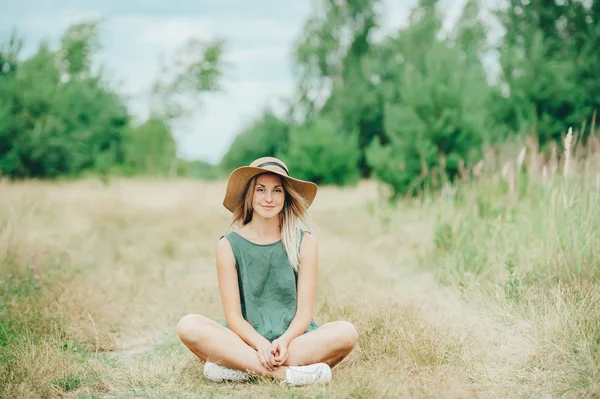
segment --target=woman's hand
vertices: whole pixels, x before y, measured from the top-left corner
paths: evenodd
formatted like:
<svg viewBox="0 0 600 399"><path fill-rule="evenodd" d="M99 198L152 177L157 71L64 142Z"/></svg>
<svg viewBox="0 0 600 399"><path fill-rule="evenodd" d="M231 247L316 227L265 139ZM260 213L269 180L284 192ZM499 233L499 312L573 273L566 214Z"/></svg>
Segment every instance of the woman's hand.
<svg viewBox="0 0 600 399"><path fill-rule="evenodd" d="M259 362L263 365L263 367L269 371L275 371L275 360L274 355L272 349L272 344L266 339L258 345L256 349Z"/></svg>
<svg viewBox="0 0 600 399"><path fill-rule="evenodd" d="M288 347L289 343L284 339L278 338L272 342L272 352L274 356L274 360L276 367L280 367L287 360L288 354Z"/></svg>

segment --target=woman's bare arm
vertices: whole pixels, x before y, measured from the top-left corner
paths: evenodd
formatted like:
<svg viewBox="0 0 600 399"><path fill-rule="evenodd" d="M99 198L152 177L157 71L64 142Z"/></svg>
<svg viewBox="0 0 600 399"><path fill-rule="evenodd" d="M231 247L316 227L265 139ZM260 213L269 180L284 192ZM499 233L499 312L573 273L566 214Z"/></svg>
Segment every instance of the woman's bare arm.
<svg viewBox="0 0 600 399"><path fill-rule="evenodd" d="M298 285L297 308L296 314L287 330L280 338L289 343L294 339L304 333L310 324L313 316L318 274L318 247L316 238L311 233L305 233L303 239L300 252L300 265L298 275Z"/></svg>
<svg viewBox="0 0 600 399"><path fill-rule="evenodd" d="M240 297L237 278L237 272L235 266L235 260L231 246L227 239L221 239L217 244L216 260L217 266L218 282L225 318L229 328L244 340L252 348L256 349L260 343L264 343L267 340L257 332L243 317L241 310Z"/></svg>

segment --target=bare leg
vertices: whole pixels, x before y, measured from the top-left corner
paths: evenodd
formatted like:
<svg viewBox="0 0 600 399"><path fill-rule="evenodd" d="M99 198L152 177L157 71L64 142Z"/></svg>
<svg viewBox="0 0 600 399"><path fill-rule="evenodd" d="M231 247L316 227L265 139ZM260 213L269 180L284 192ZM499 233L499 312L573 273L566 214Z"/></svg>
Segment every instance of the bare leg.
<svg viewBox="0 0 600 399"><path fill-rule="evenodd" d="M284 364L291 366L312 364L322 362L328 364L331 368L336 365L352 351L358 340L358 334L356 329L351 323L344 321L337 321L324 324L317 329L308 333L302 335L293 340L289 345L288 350L288 358Z"/></svg>
<svg viewBox="0 0 600 399"><path fill-rule="evenodd" d="M272 372L265 369L257 358L256 351L244 342L238 335L209 318L194 313L183 317L177 325L177 333L181 341L197 356L203 360L213 362L234 369L253 372L278 379L284 379L286 366Z"/></svg>

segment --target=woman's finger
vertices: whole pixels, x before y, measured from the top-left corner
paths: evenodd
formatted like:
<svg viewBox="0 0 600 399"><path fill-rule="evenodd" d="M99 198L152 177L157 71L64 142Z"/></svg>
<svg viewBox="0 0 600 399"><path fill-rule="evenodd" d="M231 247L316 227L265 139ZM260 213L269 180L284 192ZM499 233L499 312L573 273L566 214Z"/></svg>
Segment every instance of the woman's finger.
<svg viewBox="0 0 600 399"><path fill-rule="evenodd" d="M269 370L268 365L264 356L262 352L257 352L257 354L259 361L264 368L268 370Z"/></svg>
<svg viewBox="0 0 600 399"><path fill-rule="evenodd" d="M268 350L266 350L262 353L266 366L267 370L272 371L274 370L272 363L271 365L270 354Z"/></svg>
<svg viewBox="0 0 600 399"><path fill-rule="evenodd" d="M269 351L268 359L270 364L273 369L275 368L276 364L274 356L271 351L270 353Z"/></svg>
<svg viewBox="0 0 600 399"><path fill-rule="evenodd" d="M278 346L277 344L278 349L274 357L274 359L278 364L282 364L285 359L285 352L286 352L285 348L278 344Z"/></svg>
<svg viewBox="0 0 600 399"><path fill-rule="evenodd" d="M275 368L279 367L279 363L276 356L272 355L271 358L271 362Z"/></svg>

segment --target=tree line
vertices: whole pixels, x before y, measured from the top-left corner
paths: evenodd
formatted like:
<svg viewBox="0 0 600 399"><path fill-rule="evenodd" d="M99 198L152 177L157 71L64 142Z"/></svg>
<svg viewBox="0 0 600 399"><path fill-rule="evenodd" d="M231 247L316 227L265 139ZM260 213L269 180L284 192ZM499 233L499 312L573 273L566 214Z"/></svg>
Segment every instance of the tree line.
<svg viewBox="0 0 600 399"><path fill-rule="evenodd" d="M218 90L222 69L222 41L206 42L191 40L173 54L171 62L164 66L160 79L148 88L151 109L146 121L135 121L122 96L108 81L102 68L94 68L93 58L100 49L98 35L102 20L73 24L61 35L59 47L54 50L45 39L30 57L21 57L24 42L16 31L0 48L0 175L12 178L42 178L77 177L88 174L106 177L113 175L177 175L205 167L202 162L192 163L178 159L176 146L171 127L174 121L186 115L191 103L187 100L206 92Z"/></svg>
<svg viewBox="0 0 600 399"><path fill-rule="evenodd" d="M600 0L509 0L507 6L494 14L505 32L499 44L488 42L489 28L482 18L480 4L475 0L467 0L453 29L444 30L437 0L421 0L411 11L408 24L375 41L374 34L380 31L381 17L378 13L379 0L321 1L304 25L303 31L293 47L298 87L285 117L277 117L268 109L237 137L221 163L227 169L246 163L266 150L284 159L298 176L321 183L347 184L363 177L374 177L390 185L395 195L415 193L425 185L455 178L482 158L483 151L497 144L533 135L542 149L561 138L571 126L579 130L578 141L586 139L600 104ZM482 60L491 54L496 54L500 69L494 81L486 71Z"/></svg>
<svg viewBox="0 0 600 399"><path fill-rule="evenodd" d="M86 172L144 174L194 174L206 177L220 177L262 155L282 157L296 176L324 184L352 184L364 177L372 177L389 184L396 196L419 191L424 185L455 177L481 159L483 151L493 145L533 135L542 149L561 138L570 126L578 130L577 140L586 141L600 103L600 0L512 0L494 14L505 32L499 43L490 43L478 0L467 0L455 25L445 30L437 0L420 0L412 10L407 24L386 35L381 35L380 0L319 0L293 46L296 87L283 116L265 108L236 138L217 166L179 161L170 127L173 121L185 114L185 99L219 89L222 69L223 42L189 44L180 54L196 54L196 60L188 65L175 61L153 88L154 106L150 119L140 124L134 123L121 97L106 85L100 72L92 72L90 57L97 48L95 24L79 24L67 29L56 52L42 44L34 55L22 61L18 56L19 41L14 39L0 49L0 174L16 177L37 177L74 176ZM500 66L497 76L491 77L481 60L494 53Z"/></svg>

